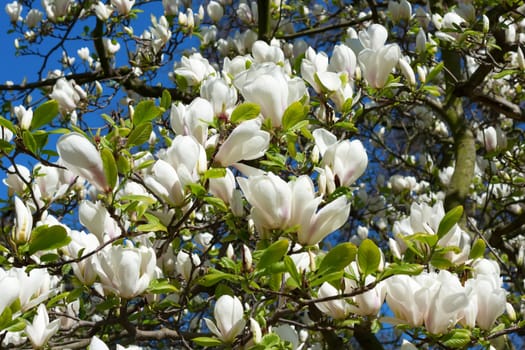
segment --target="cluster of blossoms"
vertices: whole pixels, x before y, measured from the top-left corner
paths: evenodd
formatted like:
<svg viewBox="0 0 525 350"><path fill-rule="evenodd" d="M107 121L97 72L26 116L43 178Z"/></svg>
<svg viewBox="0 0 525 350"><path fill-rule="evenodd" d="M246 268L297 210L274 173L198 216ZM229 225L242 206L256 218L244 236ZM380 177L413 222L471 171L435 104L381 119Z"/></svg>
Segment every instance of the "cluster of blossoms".
<svg viewBox="0 0 525 350"><path fill-rule="evenodd" d="M2 156L12 152L11 143L41 161L30 169L10 157L4 181L13 205L11 225L6 226L0 280L6 296L0 302L0 328L4 346L18 346L30 341L34 349L53 344L54 335L90 328L98 330L115 323L120 333L106 343L90 331L82 333L91 349L105 349L130 335L148 341L163 336L200 345L263 348L277 335L276 348L288 340L298 350L318 340L304 329L330 331L334 325L370 327L371 319L412 328L432 342L446 343L448 333L458 345L466 346L478 338L488 345L497 323L509 325L516 320L497 262L484 258L487 238L475 240L460 217L476 214L478 207L489 207L491 198L513 199L507 210L521 215L524 193L509 189L524 172L518 165L505 179L502 169L512 161L505 126L480 125L476 136L450 115L461 109L439 96L442 90L452 91L435 60L438 46L458 47L473 34L463 28L482 23L484 36L491 28L487 15L477 16L473 5L465 1L446 14L429 16L420 5L415 12L407 0L388 2L389 23L409 38L403 45L390 41L387 26L369 22L367 13L359 14L359 27L347 29L343 40L326 53L298 40L294 45L278 39L264 41L250 28L232 38L215 40L222 20L233 13L246 28L258 24L258 2L240 1L232 12L227 1L211 1L195 10L178 0L162 0L164 15L150 15L150 26L138 37L128 25L140 13L133 0L94 1L87 7L75 0L43 0L42 11L31 9L25 18L18 0L5 7L13 26L28 27L25 37L30 43L50 25L92 17L107 25L93 55L86 46L76 52L93 76L115 79L130 90L126 115L103 116L109 124L94 132L76 119L103 94L101 82L80 85L62 71L52 71L43 94L53 100L36 109L30 102L12 107L12 122L2 117L0 128ZM439 156L399 154L384 145L386 130L404 130L403 113L418 120L412 124L429 130L431 136L447 144L453 139L470 135L472 178L466 192L490 187L490 192L466 194L475 208L464 214L462 205L445 212L445 203L454 195L434 189L454 186L461 164L451 165ZM134 96L135 89L153 95L159 87L147 87L143 78L163 65L168 48L177 45L177 36L198 34L203 48L228 56L232 51L241 54L213 63L200 52L186 53L167 75L178 88L162 90L159 102ZM56 152L45 150L49 126L57 114L74 129L56 140ZM270 5L270 26L291 34L295 26L274 19L289 7L278 1ZM525 41L512 17L505 17L505 42L511 46ZM519 45L507 58L513 74L523 74L525 58ZM473 58L487 52L469 49L464 65L470 77L484 67ZM373 111L405 103L416 107L395 113L384 123ZM328 11L321 3L302 11L320 24L329 19ZM121 38L125 38L130 67L117 68L121 54ZM60 62L66 71L75 72L75 58L63 52ZM427 176L428 181L394 170L403 165ZM384 177L376 163L388 161L394 175ZM362 118L369 134L360 134L355 124ZM383 145L386 153L376 154L370 148ZM382 317L385 304L395 317ZM447 89L428 84L439 79ZM501 183L486 176L501 173ZM406 214L394 205L411 207ZM64 285L59 273L73 281ZM519 97L521 86L511 93ZM495 161L491 156L505 153ZM172 102L174 95L185 97ZM516 150L516 160L524 155Z"/></svg>

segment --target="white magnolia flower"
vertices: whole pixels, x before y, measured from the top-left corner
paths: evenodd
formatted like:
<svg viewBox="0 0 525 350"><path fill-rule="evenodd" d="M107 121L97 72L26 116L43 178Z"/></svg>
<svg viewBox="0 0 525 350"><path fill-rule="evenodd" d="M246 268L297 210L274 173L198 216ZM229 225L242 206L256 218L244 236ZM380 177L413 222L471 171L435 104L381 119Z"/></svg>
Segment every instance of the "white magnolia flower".
<svg viewBox="0 0 525 350"><path fill-rule="evenodd" d="M18 1L14 1L10 3L6 3L5 10L8 15L10 19L11 23L15 23L22 18L21 17L20 15L22 11L23 7Z"/></svg>
<svg viewBox="0 0 525 350"><path fill-rule="evenodd" d="M128 15L132 8L135 2L135 0L111 0L111 4L115 7L120 15L124 15L124 16Z"/></svg>
<svg viewBox="0 0 525 350"><path fill-rule="evenodd" d="M130 299L143 293L147 288L154 277L156 265L156 258L154 249L143 246L139 248L119 246L111 246L99 253L97 271L104 289L123 298Z"/></svg>
<svg viewBox="0 0 525 350"><path fill-rule="evenodd" d="M207 318L204 319L207 326L219 339L225 343L232 343L236 336L241 333L246 323L243 317L244 310L240 300L238 298L227 295L222 295L217 301L215 305L214 312L215 323Z"/></svg>
<svg viewBox="0 0 525 350"><path fill-rule="evenodd" d="M56 319L50 323L48 314L46 308L44 304L40 304L38 307L36 316L34 318L32 324L26 321L26 325L25 332L30 340L33 346L38 349L44 347L52 336L59 330L60 326L60 319Z"/></svg>

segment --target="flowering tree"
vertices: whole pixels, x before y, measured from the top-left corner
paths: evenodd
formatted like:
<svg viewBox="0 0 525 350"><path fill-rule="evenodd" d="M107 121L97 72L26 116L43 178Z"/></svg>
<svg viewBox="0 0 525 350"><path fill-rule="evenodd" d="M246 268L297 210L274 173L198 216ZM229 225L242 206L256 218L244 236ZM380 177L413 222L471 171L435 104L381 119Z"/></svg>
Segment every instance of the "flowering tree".
<svg viewBox="0 0 525 350"><path fill-rule="evenodd" d="M522 345L517 335L525 329L524 317L521 313L524 280L525 84L525 6L522 1L418 1L294 2L218 0L193 4L188 1L88 0L14 0L4 7L10 21L9 32L19 55L38 57L39 66L28 67L28 79L1 84L0 153L5 197L2 203L0 334L3 348L125 348L335 349L342 348L510 348Z"/></svg>

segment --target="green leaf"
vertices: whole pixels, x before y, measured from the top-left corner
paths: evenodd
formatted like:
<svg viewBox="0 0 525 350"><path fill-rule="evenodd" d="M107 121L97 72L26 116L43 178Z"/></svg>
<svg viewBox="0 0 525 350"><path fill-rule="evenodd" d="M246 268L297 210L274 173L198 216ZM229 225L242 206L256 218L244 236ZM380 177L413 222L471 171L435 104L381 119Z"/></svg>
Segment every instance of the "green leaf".
<svg viewBox="0 0 525 350"><path fill-rule="evenodd" d="M226 169L224 168L210 168L204 173L204 177L205 179L216 178L222 178L226 176Z"/></svg>
<svg viewBox="0 0 525 350"><path fill-rule="evenodd" d="M1 133L2 131L0 129L0 151L1 151L7 154L14 148L14 145L9 142L5 141L6 140L1 139Z"/></svg>
<svg viewBox="0 0 525 350"><path fill-rule="evenodd" d="M320 275L330 273L337 271L341 271L353 261L354 261L358 250L354 244L348 242L346 243L342 243L336 246L329 251L326 255L321 262L316 274Z"/></svg>
<svg viewBox="0 0 525 350"><path fill-rule="evenodd" d="M444 62L441 62L438 64L432 69L430 71L427 75L426 80L427 83L431 81L443 70L444 66Z"/></svg>
<svg viewBox="0 0 525 350"><path fill-rule="evenodd" d="M340 270L342 271L338 271L322 275L316 276L312 279L311 279L309 284L312 288L313 287L320 285L325 282L340 281L344 274L344 271Z"/></svg>
<svg viewBox="0 0 525 350"><path fill-rule="evenodd" d="M143 224L138 226L137 229L138 231L147 232L151 231L155 232L159 231L163 232L167 232L167 230L166 226L161 223L158 217L148 213L146 213L143 215L147 218L148 222L147 224Z"/></svg>
<svg viewBox="0 0 525 350"><path fill-rule="evenodd" d="M160 103L160 107L167 111L171 106L171 95L169 91L165 89L166 90L163 90Z"/></svg>
<svg viewBox="0 0 525 350"><path fill-rule="evenodd" d="M446 335L441 339L441 344L446 347L451 348L463 348L469 344L471 340L471 334L470 330L466 329L453 329Z"/></svg>
<svg viewBox="0 0 525 350"><path fill-rule="evenodd" d="M53 100L49 100L41 105L34 111L33 116L31 123L30 129L32 130L37 129L41 127L50 123L56 116L59 112L59 106L57 101Z"/></svg>
<svg viewBox="0 0 525 350"><path fill-rule="evenodd" d="M207 192L207 191L201 184L197 183L191 183L187 185L190 190L190 192L196 196L196 197L201 198L205 196Z"/></svg>
<svg viewBox="0 0 525 350"><path fill-rule="evenodd" d="M58 254L50 253L49 254L45 254L40 257L40 262L43 263L47 263L55 261L60 259L60 257Z"/></svg>
<svg viewBox="0 0 525 350"><path fill-rule="evenodd" d="M444 253L434 253L431 258L430 263L430 264L436 268L441 269L447 269L453 266L454 264L446 257Z"/></svg>
<svg viewBox="0 0 525 350"><path fill-rule="evenodd" d="M133 125L136 126L151 121L161 115L162 110L154 104L154 101L150 100L143 100L135 107L133 117Z"/></svg>
<svg viewBox="0 0 525 350"><path fill-rule="evenodd" d="M29 243L29 254L31 255L39 251L42 251L56 249L64 246L68 244L72 239L68 236L66 230L62 226L58 225L52 226L40 226L36 228L32 231Z"/></svg>
<svg viewBox="0 0 525 350"><path fill-rule="evenodd" d="M104 172L106 179L111 190L115 188L118 178L118 170L116 162L112 152L109 148L105 148L100 151L103 164Z"/></svg>
<svg viewBox="0 0 525 350"><path fill-rule="evenodd" d="M255 103L246 102L237 106L233 111L230 117L230 121L233 123L240 123L240 122L256 118L260 112L260 106Z"/></svg>
<svg viewBox="0 0 525 350"><path fill-rule="evenodd" d="M289 245L289 241L286 239L282 239L274 243L264 250L261 256L257 265L257 270L262 270L268 267L272 264L281 260L288 250Z"/></svg>
<svg viewBox="0 0 525 350"><path fill-rule="evenodd" d="M20 332L25 329L26 325L27 325L22 318L18 318L12 322L11 323L6 329L6 331L11 332Z"/></svg>
<svg viewBox="0 0 525 350"><path fill-rule="evenodd" d="M220 282L229 281L235 281L241 278L239 277L241 276L225 273L214 269L210 269L210 271L199 279L199 284L206 287L210 287Z"/></svg>
<svg viewBox="0 0 525 350"><path fill-rule="evenodd" d="M120 199L122 201L136 201L143 202L147 204L152 205L156 203L158 201L157 200L151 197L143 195L134 195L133 194L129 195L121 196Z"/></svg>
<svg viewBox="0 0 525 350"><path fill-rule="evenodd" d="M221 211L226 212L228 211L228 207L222 199L215 197L204 197L203 200L207 203L211 205Z"/></svg>
<svg viewBox="0 0 525 350"><path fill-rule="evenodd" d="M36 140L35 139L33 135L29 131L25 130L22 135L23 142L27 149L34 154L37 154L38 149Z"/></svg>
<svg viewBox="0 0 525 350"><path fill-rule="evenodd" d="M387 266L381 275L381 279L384 279L390 276L395 275L418 275L424 270L424 266L419 264L403 263L392 263Z"/></svg>
<svg viewBox="0 0 525 350"><path fill-rule="evenodd" d="M282 124L285 131L290 129L300 122L305 118L305 109L302 103L298 101L296 101L289 106L285 111L282 118Z"/></svg>
<svg viewBox="0 0 525 350"><path fill-rule="evenodd" d="M129 134L126 145L129 147L132 146L141 145L149 140L149 138L153 129L153 127L151 123L142 123L142 124L135 126L135 127L131 133Z"/></svg>
<svg viewBox="0 0 525 350"><path fill-rule="evenodd" d="M222 341L219 340L215 338L209 337L197 337L192 339L192 341L198 345L202 346L209 347L219 346L223 344Z"/></svg>
<svg viewBox="0 0 525 350"><path fill-rule="evenodd" d="M6 328L11 324L12 320L12 312L10 308L8 307L6 307L0 316L0 329L2 330Z"/></svg>
<svg viewBox="0 0 525 350"><path fill-rule="evenodd" d="M284 255L284 264L288 273L290 274L291 279L295 282L296 286L301 286L302 282L301 277L293 260L290 256L286 255L285 257Z"/></svg>
<svg viewBox="0 0 525 350"><path fill-rule="evenodd" d="M460 205L449 211L446 214L440 222L437 234L440 239L448 233L453 227L453 226L457 224L461 218L463 214L463 206Z"/></svg>
<svg viewBox="0 0 525 350"><path fill-rule="evenodd" d="M174 285L170 284L168 280L166 279L155 279L157 280L152 280L149 285L148 290L149 293L158 294L165 294L176 293L178 290Z"/></svg>
<svg viewBox="0 0 525 350"><path fill-rule="evenodd" d="M8 129L14 133L16 133L16 129L12 122L5 118L0 116L0 127L3 127ZM0 136L2 136L1 133L1 129L0 132Z"/></svg>
<svg viewBox="0 0 525 350"><path fill-rule="evenodd" d="M483 257L486 247L485 241L483 239L479 238L474 242L474 243L471 248L469 255L469 259L475 259Z"/></svg>
<svg viewBox="0 0 525 350"><path fill-rule="evenodd" d="M357 252L357 260L362 279L368 275L377 271L381 260L381 254L379 249L373 241L369 239L365 239L360 245Z"/></svg>

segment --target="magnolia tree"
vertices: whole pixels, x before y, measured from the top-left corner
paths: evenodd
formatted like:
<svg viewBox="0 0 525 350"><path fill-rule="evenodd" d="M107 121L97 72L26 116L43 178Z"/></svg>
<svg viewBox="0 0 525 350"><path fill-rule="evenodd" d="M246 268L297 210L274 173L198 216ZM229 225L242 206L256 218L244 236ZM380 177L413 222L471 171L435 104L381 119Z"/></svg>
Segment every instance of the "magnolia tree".
<svg viewBox="0 0 525 350"><path fill-rule="evenodd" d="M18 55L33 57L26 78L1 83L0 153L3 178L0 251L0 337L3 348L67 349L150 348L298 349L387 348L420 349L510 348L523 346L518 335L525 330L522 297L524 291L525 225L525 91L525 7L522 1L369 1L343 2L212 0L208 2L125 0L16 0L6 4L3 21Z"/></svg>

